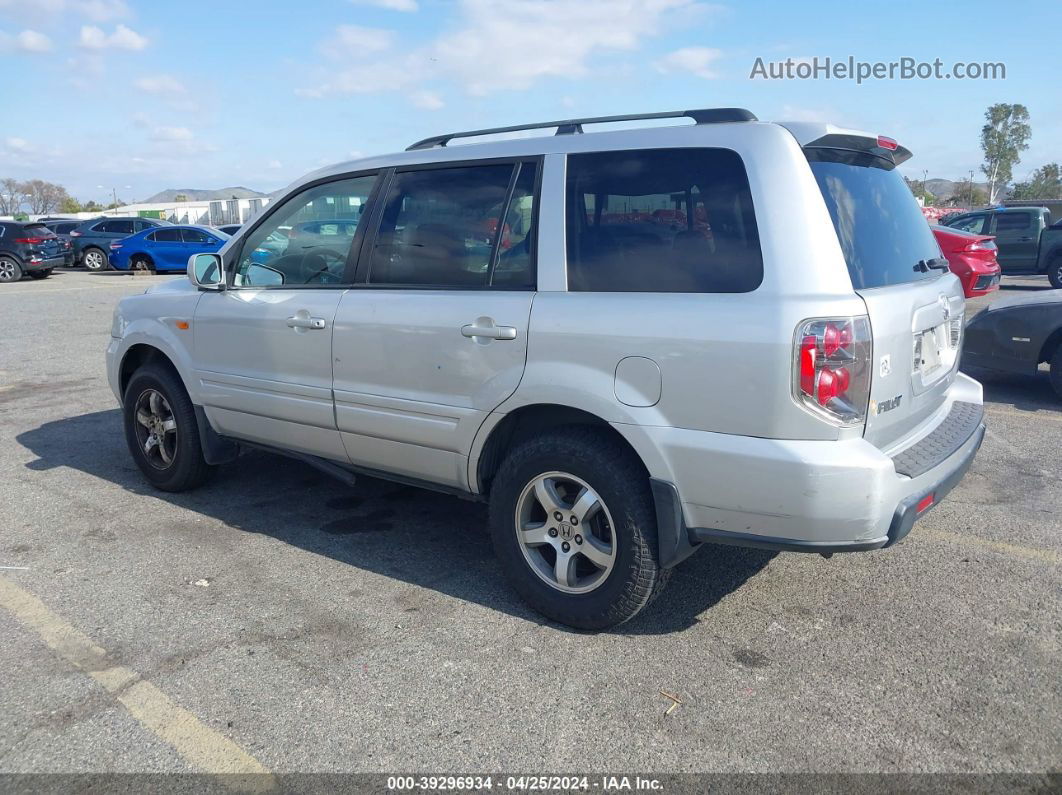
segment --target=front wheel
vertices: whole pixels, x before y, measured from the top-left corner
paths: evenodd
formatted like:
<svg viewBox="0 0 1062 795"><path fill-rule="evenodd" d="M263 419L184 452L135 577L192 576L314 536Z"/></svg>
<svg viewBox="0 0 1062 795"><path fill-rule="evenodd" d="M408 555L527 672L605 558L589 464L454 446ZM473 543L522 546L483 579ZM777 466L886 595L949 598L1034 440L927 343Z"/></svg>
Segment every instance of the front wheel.
<svg viewBox="0 0 1062 795"><path fill-rule="evenodd" d="M575 426L559 429L524 442L511 451L492 482L490 498L490 525L494 547L504 572L516 591L537 611L549 618L580 629L599 630L627 621L643 609L663 587L670 573L658 566L655 512L647 474L631 452L616 440L592 428Z"/></svg>
<svg viewBox="0 0 1062 795"><path fill-rule="evenodd" d="M86 268L91 271L100 271L105 270L108 266L108 261L106 256L103 251L97 248L89 248L85 250L82 259Z"/></svg>
<svg viewBox="0 0 1062 795"><path fill-rule="evenodd" d="M125 434L130 452L140 470L150 483L160 490L178 492L196 488L207 480L214 468L207 464L203 456L194 407L178 377L171 370L155 365L146 365L134 373L124 393L123 406Z"/></svg>
<svg viewBox="0 0 1062 795"><path fill-rule="evenodd" d="M1053 258L1048 267L1048 275L1050 283L1054 289L1062 289L1062 255L1058 255Z"/></svg>

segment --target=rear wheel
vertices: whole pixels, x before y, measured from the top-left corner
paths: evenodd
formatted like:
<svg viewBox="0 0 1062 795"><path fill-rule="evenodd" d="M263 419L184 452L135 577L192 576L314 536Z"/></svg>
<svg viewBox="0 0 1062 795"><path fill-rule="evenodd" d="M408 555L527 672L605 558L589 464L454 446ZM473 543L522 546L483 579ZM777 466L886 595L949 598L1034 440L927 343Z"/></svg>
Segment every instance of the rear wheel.
<svg viewBox="0 0 1062 795"><path fill-rule="evenodd" d="M148 481L161 490L175 492L190 490L204 483L214 470L203 457L194 407L179 379L172 370L156 365L146 365L134 373L124 393L123 406L125 433L129 449L137 465Z"/></svg>
<svg viewBox="0 0 1062 795"><path fill-rule="evenodd" d="M102 249L91 247L85 250L82 257L83 263L88 270L93 271L101 271L108 268L108 260Z"/></svg>
<svg viewBox="0 0 1062 795"><path fill-rule="evenodd" d="M1058 289L1062 289L1062 255L1056 255L1051 261L1048 267L1048 274L1049 280L1053 288Z"/></svg>
<svg viewBox="0 0 1062 795"><path fill-rule="evenodd" d="M1059 344L1051 358L1050 363L1050 380L1054 390L1060 399L1062 396L1062 344Z"/></svg>
<svg viewBox="0 0 1062 795"><path fill-rule="evenodd" d="M131 270L149 273L154 273L155 269L152 260L146 256L142 255L136 255L131 259L130 264Z"/></svg>
<svg viewBox="0 0 1062 795"><path fill-rule="evenodd" d="M53 269L52 268L36 271L31 271L27 273L31 278L39 280L44 279L50 276Z"/></svg>
<svg viewBox="0 0 1062 795"><path fill-rule="evenodd" d="M22 278L22 269L19 263L11 257L7 256L0 256L0 282L4 283L17 282Z"/></svg>
<svg viewBox="0 0 1062 795"><path fill-rule="evenodd" d="M657 563L657 533L654 507L647 475L635 457L617 441L593 429L574 426L553 431L520 444L511 451L492 482L490 501L490 525L494 547L503 569L515 590L537 611L551 619L580 629L599 630L627 621L644 608L663 587L670 573Z"/></svg>

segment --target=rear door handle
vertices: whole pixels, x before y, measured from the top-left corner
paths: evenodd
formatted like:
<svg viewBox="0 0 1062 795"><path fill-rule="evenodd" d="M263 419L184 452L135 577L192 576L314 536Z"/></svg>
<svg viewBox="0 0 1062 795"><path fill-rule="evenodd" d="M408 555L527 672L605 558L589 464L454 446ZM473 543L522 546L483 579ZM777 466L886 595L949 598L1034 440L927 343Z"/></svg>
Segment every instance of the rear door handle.
<svg viewBox="0 0 1062 795"><path fill-rule="evenodd" d="M473 324L464 325L461 329L462 335L467 338L483 338L493 340L514 340L517 336L517 328L507 326L496 326L491 318L480 318Z"/></svg>
<svg viewBox="0 0 1062 795"><path fill-rule="evenodd" d="M287 318L286 324L290 328L301 329L323 330L326 326L326 321L322 318L302 316L297 315Z"/></svg>

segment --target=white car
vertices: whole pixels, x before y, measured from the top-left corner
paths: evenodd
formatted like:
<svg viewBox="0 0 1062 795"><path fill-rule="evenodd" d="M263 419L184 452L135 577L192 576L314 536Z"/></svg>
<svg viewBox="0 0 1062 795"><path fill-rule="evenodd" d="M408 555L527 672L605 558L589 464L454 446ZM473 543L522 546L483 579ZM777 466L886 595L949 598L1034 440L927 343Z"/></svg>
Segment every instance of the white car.
<svg viewBox="0 0 1062 795"><path fill-rule="evenodd" d="M886 137L822 124L758 122L748 110L718 109L555 122L447 135L421 141L402 153L349 162L316 171L297 183L216 253L193 256L187 277L119 302L107 355L110 384L123 406L130 452L151 484L171 492L192 488L249 445L297 457L340 477L364 473L489 501L493 543L507 578L531 605L550 618L581 628L605 628L633 617L660 590L670 569L705 542L822 553L877 549L894 544L963 477L984 435L981 387L957 370L963 333L964 297L896 166L911 154ZM683 117L687 124L584 133L582 124ZM460 145L453 142L493 133L552 128L558 134ZM286 246L264 245L287 229ZM292 233L313 221L314 235Z"/></svg>

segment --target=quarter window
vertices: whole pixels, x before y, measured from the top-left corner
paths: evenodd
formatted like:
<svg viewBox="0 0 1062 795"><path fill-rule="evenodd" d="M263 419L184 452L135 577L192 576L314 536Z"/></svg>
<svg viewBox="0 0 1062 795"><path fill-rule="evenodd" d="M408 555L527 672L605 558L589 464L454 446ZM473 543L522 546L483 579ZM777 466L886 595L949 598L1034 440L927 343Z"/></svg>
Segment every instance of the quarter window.
<svg viewBox="0 0 1062 795"><path fill-rule="evenodd" d="M372 254L369 281L376 284L483 287L493 284L510 288L526 287L531 284L531 253L535 164L496 164L396 172L389 188ZM509 196L511 183L514 187L511 202Z"/></svg>
<svg viewBox="0 0 1062 795"><path fill-rule="evenodd" d="M339 180L312 187L298 193L286 201L244 240L234 279L234 286L323 286L343 283L347 261L356 231L363 220L366 206L377 177L371 175Z"/></svg>
<svg viewBox="0 0 1062 795"><path fill-rule="evenodd" d="M660 149L580 154L568 156L566 206L568 283L570 290L613 292L744 292L754 290L762 281L762 263L757 229L746 172L740 158L734 151L719 149Z"/></svg>

